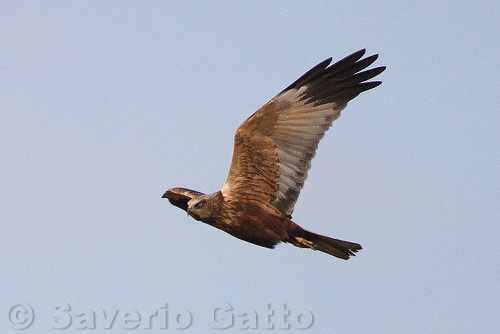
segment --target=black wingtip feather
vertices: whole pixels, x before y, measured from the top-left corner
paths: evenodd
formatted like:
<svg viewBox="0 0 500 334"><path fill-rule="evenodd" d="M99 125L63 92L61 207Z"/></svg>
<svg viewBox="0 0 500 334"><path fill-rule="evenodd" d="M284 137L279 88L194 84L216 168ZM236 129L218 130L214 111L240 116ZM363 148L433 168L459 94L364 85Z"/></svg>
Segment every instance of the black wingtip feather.
<svg viewBox="0 0 500 334"><path fill-rule="evenodd" d="M343 89L334 94L326 96L325 98L319 98L315 104L322 104L324 100L328 99L330 101L338 101L340 105L346 103L353 99L357 96L363 92L374 88L378 86L383 82L379 81L374 81L372 82L361 83L353 87L349 87L348 89Z"/></svg>
<svg viewBox="0 0 500 334"><path fill-rule="evenodd" d="M364 82L375 77L385 70L385 66L381 66L363 71L378 59L378 53L362 59L366 52L366 49L362 49L330 65L332 58L329 58L315 66L286 88L280 94L291 89L298 89L303 86L308 87L303 95L304 99L317 105L334 102L336 102L340 105L345 104L362 92L373 88L381 84L382 81Z"/></svg>
<svg viewBox="0 0 500 334"><path fill-rule="evenodd" d="M339 85L346 86L344 87L349 87L354 85L359 84L373 78L381 73L385 70L385 67L379 67L371 69L370 69L353 75L339 82Z"/></svg>
<svg viewBox="0 0 500 334"><path fill-rule="evenodd" d="M378 55L373 55L358 61L351 66L347 68L346 68L340 72L340 71L331 72L329 67L328 70L328 74L324 75L327 77L337 76L339 78L345 77L346 78L368 67L375 62L375 61L378 57Z"/></svg>
<svg viewBox="0 0 500 334"><path fill-rule="evenodd" d="M326 69L327 75L330 76L334 75L354 66L362 57L366 52L365 48L360 50L338 61L330 66ZM365 67L369 65L369 64L365 66Z"/></svg>
<svg viewBox="0 0 500 334"><path fill-rule="evenodd" d="M325 70L331 62L332 58L331 57L316 65L300 77L290 85L284 89L281 93L286 91L290 89L298 88L313 80Z"/></svg>

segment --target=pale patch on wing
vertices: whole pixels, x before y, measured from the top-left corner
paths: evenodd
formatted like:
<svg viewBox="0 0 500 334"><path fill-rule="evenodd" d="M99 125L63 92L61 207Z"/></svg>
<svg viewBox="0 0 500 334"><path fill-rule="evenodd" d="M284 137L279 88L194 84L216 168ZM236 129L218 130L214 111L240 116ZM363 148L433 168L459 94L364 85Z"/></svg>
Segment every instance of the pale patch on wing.
<svg viewBox="0 0 500 334"><path fill-rule="evenodd" d="M285 107L279 110L278 119L272 136L275 144L278 160L279 177L278 182L278 189L273 203L284 215L291 215L297 199L307 177L307 173L311 166L311 161L315 154L319 142L332 124L332 122L340 116L340 112L346 104L338 106L334 103L330 103L314 106L314 102L307 103L301 99L301 91L305 90L304 85L300 90L292 89L279 95L272 100L276 105Z"/></svg>

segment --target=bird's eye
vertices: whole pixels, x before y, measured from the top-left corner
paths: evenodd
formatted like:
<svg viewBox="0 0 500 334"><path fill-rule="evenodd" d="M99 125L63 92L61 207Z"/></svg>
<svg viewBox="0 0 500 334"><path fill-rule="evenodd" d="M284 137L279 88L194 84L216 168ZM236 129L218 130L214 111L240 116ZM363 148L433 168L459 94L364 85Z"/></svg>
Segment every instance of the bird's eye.
<svg viewBox="0 0 500 334"><path fill-rule="evenodd" d="M202 201L200 201L196 203L195 206L197 208L198 208L202 207L204 202Z"/></svg>

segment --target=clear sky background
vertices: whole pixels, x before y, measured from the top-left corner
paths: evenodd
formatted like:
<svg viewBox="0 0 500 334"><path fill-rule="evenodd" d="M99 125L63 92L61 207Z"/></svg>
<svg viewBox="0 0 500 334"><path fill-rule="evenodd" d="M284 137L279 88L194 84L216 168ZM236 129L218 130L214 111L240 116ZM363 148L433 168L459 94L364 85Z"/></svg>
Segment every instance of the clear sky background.
<svg viewBox="0 0 500 334"><path fill-rule="evenodd" d="M284 326L283 314L288 314L289 333L495 333L500 332L500 78L499 6L497 1L388 1L380 2L288 1L216 2L209 5L198 2L76 1L2 1L0 8L0 225L0 332L17 334L23 325L23 306L35 314L34 322L24 333L56 333L55 327L69 327L62 333L83 332L95 325L93 332L170 332L203 333L240 332L240 327L259 327L250 333L279 333ZM167 188L181 186L205 192L219 191L226 178L232 154L234 131L249 115L310 68L330 56L336 60L362 48L381 55L375 64L388 66L380 78L384 84L354 99L323 139L294 212L294 221L306 228L329 236L362 243L363 251L348 261L281 243L274 251L246 243L192 219L160 197ZM168 330L160 329L168 317ZM214 329L233 325L229 331Z"/></svg>

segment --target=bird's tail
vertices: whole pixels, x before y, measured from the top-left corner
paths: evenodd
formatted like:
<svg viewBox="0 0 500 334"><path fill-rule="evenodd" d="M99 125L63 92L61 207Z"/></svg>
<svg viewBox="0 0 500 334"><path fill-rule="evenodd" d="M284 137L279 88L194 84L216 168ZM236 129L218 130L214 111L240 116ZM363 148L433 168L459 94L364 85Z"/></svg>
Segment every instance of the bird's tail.
<svg viewBox="0 0 500 334"><path fill-rule="evenodd" d="M301 247L307 247L312 249L321 251L339 258L346 260L351 256L355 256L355 252L356 252L362 249L361 244L336 239L317 234L303 229L302 228L297 237L296 235L291 242L296 246Z"/></svg>

